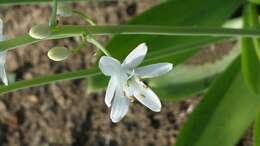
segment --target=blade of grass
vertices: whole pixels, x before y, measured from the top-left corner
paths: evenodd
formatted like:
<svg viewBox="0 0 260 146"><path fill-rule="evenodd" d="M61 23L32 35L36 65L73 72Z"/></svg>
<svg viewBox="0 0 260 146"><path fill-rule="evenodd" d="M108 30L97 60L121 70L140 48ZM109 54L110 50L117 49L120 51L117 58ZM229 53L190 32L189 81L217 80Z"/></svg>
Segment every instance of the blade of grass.
<svg viewBox="0 0 260 146"><path fill-rule="evenodd" d="M253 146L260 146L260 110L259 110L256 117L253 129Z"/></svg>
<svg viewBox="0 0 260 146"><path fill-rule="evenodd" d="M243 76L245 80L246 85L254 92L256 93L260 93L260 63L256 54L255 46L253 44L253 40L254 39L250 38L243 37L241 40L241 53L242 51L241 60L242 70ZM246 28L254 26L254 24L251 19L255 19L254 15L256 10L254 6L250 4L245 7L244 18L244 27Z"/></svg>
<svg viewBox="0 0 260 146"><path fill-rule="evenodd" d="M87 69L64 73L39 77L33 79L27 80L18 81L7 86L2 85L1 87L0 85L0 95L15 91L22 89L38 86L48 84L59 81L68 80L79 79L94 76L100 74L99 70L97 68L93 68L91 69Z"/></svg>
<svg viewBox="0 0 260 146"><path fill-rule="evenodd" d="M252 3L247 4L249 5L248 8L250 10L248 10L250 14L248 20L250 22L249 24L251 28L256 28L256 29L258 28L259 30L259 19L258 14L257 5L256 5ZM253 38L254 47L256 51L257 57L258 55L259 62L260 60L260 39L258 38Z"/></svg>
<svg viewBox="0 0 260 146"><path fill-rule="evenodd" d="M189 117L187 121L184 125L180 132L180 134L177 138L177 142L175 146L234 146L238 142L240 138L255 118L255 117L260 105L260 100L259 96L253 93L248 89L243 80L242 76L240 72L240 57L238 57L227 69L225 72L216 79L205 96L200 103Z"/></svg>
<svg viewBox="0 0 260 146"><path fill-rule="evenodd" d="M204 64L200 65L193 65L181 64L175 67L174 67L173 71L159 78L152 79L152 80L148 82L150 86L152 86L158 95L159 94L161 99L166 100L181 100L192 96L192 95L201 93L206 91L211 84L217 76L223 72L238 55L240 55L240 48L236 45L231 51L220 59L212 63L213 62L208 62Z"/></svg>

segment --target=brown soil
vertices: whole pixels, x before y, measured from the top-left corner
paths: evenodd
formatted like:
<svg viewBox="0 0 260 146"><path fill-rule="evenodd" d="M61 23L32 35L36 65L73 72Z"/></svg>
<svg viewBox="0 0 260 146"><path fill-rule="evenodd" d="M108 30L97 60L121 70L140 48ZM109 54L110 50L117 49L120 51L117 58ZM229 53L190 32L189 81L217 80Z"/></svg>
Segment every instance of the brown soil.
<svg viewBox="0 0 260 146"><path fill-rule="evenodd" d="M146 108L136 103L132 106L130 111L127 115L120 123L116 124L111 123L109 116L109 110L104 103L104 92L93 94L87 94L85 91L87 84L86 80L75 80L73 81L65 81L49 85L24 90L1 96L0 101L0 145L3 146L105 146L131 146L135 145L142 146L169 146L174 144L180 127L199 100L200 99L195 97L179 103L163 103L163 108L161 113L153 113ZM48 59L46 55L48 48L57 45L74 46L78 43L78 39L65 39L57 41L50 41L22 47L14 51L9 51L7 59L7 69L9 74L17 80L28 79L39 76L86 68L91 64L91 58L94 53L93 46L89 46L82 50L81 54L75 55L63 62L54 62ZM133 16L158 3L160 0L141 0L137 2L128 0L127 2L108 2L100 4L92 3L88 3L72 4L72 6L79 9L88 14L99 24L116 24L123 23ZM26 33L33 24L46 23L50 14L50 9L49 5L25 5L23 6L1 7L0 12L0 17L5 20L5 34L10 38ZM223 47L214 47L219 49L204 49L204 53L197 54L197 58L187 63L201 63L207 60L211 61L212 56L225 52ZM62 20L63 23L80 24L84 23L80 18L75 17ZM241 142L240 146L250 146L247 144L242 144L250 140L250 136ZM106 41L107 38L100 38Z"/></svg>

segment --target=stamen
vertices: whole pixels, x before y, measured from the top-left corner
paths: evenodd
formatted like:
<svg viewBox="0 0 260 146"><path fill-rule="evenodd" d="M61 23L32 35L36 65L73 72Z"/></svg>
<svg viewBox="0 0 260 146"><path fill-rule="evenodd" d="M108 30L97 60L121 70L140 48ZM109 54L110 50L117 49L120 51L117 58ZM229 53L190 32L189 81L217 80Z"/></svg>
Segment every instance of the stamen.
<svg viewBox="0 0 260 146"><path fill-rule="evenodd" d="M127 97L126 91L123 91L124 96Z"/></svg>
<svg viewBox="0 0 260 146"><path fill-rule="evenodd" d="M145 97L145 95L141 93L140 96L140 97L144 99Z"/></svg>
<svg viewBox="0 0 260 146"><path fill-rule="evenodd" d="M134 102L135 100L134 96L128 96L128 99L130 99L130 102Z"/></svg>
<svg viewBox="0 0 260 146"><path fill-rule="evenodd" d="M147 89L149 87L145 84L142 84L143 87Z"/></svg>

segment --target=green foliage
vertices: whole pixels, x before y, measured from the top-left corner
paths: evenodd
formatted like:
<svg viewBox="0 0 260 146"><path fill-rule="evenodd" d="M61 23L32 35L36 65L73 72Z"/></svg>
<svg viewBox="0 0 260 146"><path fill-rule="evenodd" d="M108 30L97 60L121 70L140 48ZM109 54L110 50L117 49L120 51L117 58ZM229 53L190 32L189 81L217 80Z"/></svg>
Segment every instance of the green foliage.
<svg viewBox="0 0 260 146"><path fill-rule="evenodd" d="M257 29L259 26L259 19L258 14L257 5L250 3L248 5L248 10L250 14L249 13L248 19L250 27ZM251 38L253 39L254 47L256 49L256 53L259 60L260 62L260 39L257 37L253 37L255 38Z"/></svg>
<svg viewBox="0 0 260 146"><path fill-rule="evenodd" d="M241 39L241 44L242 54L241 58L242 60L241 64L242 66L242 70L243 76L245 80L246 85L253 91L256 93L260 93L260 63L256 54L255 46L253 44L253 39L251 38L245 38L245 37ZM253 5L247 5L244 16L244 27L248 28L255 24L254 23L252 19L253 15L254 17L254 13L257 9L255 8L251 6Z"/></svg>
<svg viewBox="0 0 260 146"><path fill-rule="evenodd" d="M136 17L128 23L133 25L140 24L152 25L173 26L219 26L227 20L240 4L240 3L235 0L216 0L212 1L208 0L184 0L171 0L163 3L147 11ZM200 49L203 45L218 41L224 38L202 37L166 36L137 35L136 35L119 35L114 37L107 47L112 54L112 56L122 60L128 53L140 43L145 42L147 43L149 48L148 53L149 54L146 58L150 61L145 62L148 63L159 62L164 61L171 62L176 65L182 62L186 59L191 56ZM89 79L88 91L93 92L106 87L108 80L103 76L96 76L93 78ZM158 58L155 60L149 60L149 59L153 57Z"/></svg>
<svg viewBox="0 0 260 146"><path fill-rule="evenodd" d="M190 116L188 120L184 125L177 140L176 146L234 146L238 141L246 129L251 123L254 119L257 111L260 104L260 97L251 92L244 83L242 76L240 72L240 58L238 57L218 79L213 83L208 92Z"/></svg>
<svg viewBox="0 0 260 146"><path fill-rule="evenodd" d="M163 97L163 99L179 100L180 99L186 98L195 94L196 93L201 93L205 91L216 77L217 77L217 75L223 72L229 65L240 53L239 49L241 49L236 46L226 55L219 60L213 63L206 63L202 65L189 65L181 64L176 67L172 72L159 78L154 79L150 81L149 82L149 83L160 97Z"/></svg>
<svg viewBox="0 0 260 146"><path fill-rule="evenodd" d="M256 4L260 4L260 0L247 0L250 1L252 3Z"/></svg>
<svg viewBox="0 0 260 146"><path fill-rule="evenodd" d="M79 79L94 76L100 74L97 68L92 68L88 69L84 69L71 72L59 73L61 74L48 75L40 77L36 77L32 79L28 80L25 80L17 81L14 83L7 86L2 85L2 87L0 84L0 95L1 95L12 92L22 89L39 86L42 85L50 84L58 81L71 80Z"/></svg>
<svg viewBox="0 0 260 146"><path fill-rule="evenodd" d="M260 146L260 111L258 111L255 122L254 126L253 135L253 146Z"/></svg>

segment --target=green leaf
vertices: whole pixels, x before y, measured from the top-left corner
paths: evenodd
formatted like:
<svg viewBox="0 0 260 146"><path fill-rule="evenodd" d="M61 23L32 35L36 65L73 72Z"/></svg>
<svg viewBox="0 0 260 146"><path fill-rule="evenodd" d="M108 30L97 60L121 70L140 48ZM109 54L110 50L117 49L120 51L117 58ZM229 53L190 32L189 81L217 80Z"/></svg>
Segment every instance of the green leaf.
<svg viewBox="0 0 260 146"><path fill-rule="evenodd" d="M248 10L250 14L248 19L250 27L257 29L259 28L259 19L258 14L257 5L251 3L248 4L249 9L248 7L249 10ZM260 62L260 39L256 37L254 37L253 40L254 45L256 52L257 56Z"/></svg>
<svg viewBox="0 0 260 146"><path fill-rule="evenodd" d="M247 0L250 2L256 4L260 4L260 0Z"/></svg>
<svg viewBox="0 0 260 146"><path fill-rule="evenodd" d="M128 24L134 25L141 24L147 25L182 26L201 26L199 27L208 26L219 26L227 20L240 4L237 0L192 0L170 0L152 8L131 20ZM162 36L140 35L119 35L114 37L108 45L107 48L111 53L112 55L120 60L123 60L131 50L135 48L139 43L146 42L149 48L148 54L153 54L160 58L155 61L157 62L166 61L171 62L175 65L182 62L186 59L191 56L202 46L209 43L215 42L222 38L202 37L173 36ZM105 87L107 83L106 77L98 76L89 80L89 85L88 87L89 91L96 91ZM185 52L175 55L169 55L166 57L160 57L161 54L158 52L166 52L170 54L174 54L174 52L181 52L181 51ZM193 50L191 51L187 51L185 49ZM147 55L146 59L149 58Z"/></svg>
<svg viewBox="0 0 260 146"><path fill-rule="evenodd" d="M218 79L214 82L205 96L200 103L195 109L186 122L180 132L180 134L177 138L176 146L234 146L254 119L260 104L260 97L250 91L244 83L242 76L240 72L240 58L238 57Z"/></svg>
<svg viewBox="0 0 260 146"><path fill-rule="evenodd" d="M253 146L260 146L260 111L258 111L254 125L253 134Z"/></svg>
<svg viewBox="0 0 260 146"><path fill-rule="evenodd" d="M241 47L242 57L241 55L242 63L241 61L242 69L243 77L244 77L246 85L253 91L256 93L260 93L260 63L256 54L255 46L253 44L253 39L251 38L245 38L245 37L241 39ZM253 25L252 18L254 14L254 10L255 12L257 9L251 5L247 5L244 15L244 27L247 28L252 26Z"/></svg>
<svg viewBox="0 0 260 146"><path fill-rule="evenodd" d="M29 80L23 80L12 83L7 86L2 85L2 87L0 84L0 95L16 91L22 89L44 85L52 83L59 81L70 80L79 79L94 76L100 74L99 69L97 68L91 68L89 69L84 69L71 72L67 72L58 74L50 75L39 77L34 78Z"/></svg>
<svg viewBox="0 0 260 146"><path fill-rule="evenodd" d="M202 65L189 65L183 64L179 65L175 68L169 73L159 78L154 79L150 81L149 80L149 85L151 85L156 92L158 94L159 94L161 99L166 100L170 99L171 100L178 100L191 96L195 94L204 92L209 86L212 82L217 76L219 74L223 72L230 64L240 53L240 49L236 45L229 53L213 63L206 63Z"/></svg>
<svg viewBox="0 0 260 146"><path fill-rule="evenodd" d="M207 26L219 26L225 22L231 15L239 5L240 3L235 0L231 0L227 1L223 0L184 0L173 0L161 4L147 11L131 20L128 24L134 25L138 24L153 25L179 26L200 26L198 27ZM175 36L171 37L167 36L160 36L138 35L118 35L113 38L110 42L107 47L111 52L113 56L117 57L119 59L123 60L128 53L140 43L145 42L149 45L149 52L155 52L159 50L165 50L165 49L173 51L180 49L179 46L187 43L190 44L196 44L199 42L204 42L204 41L212 38L208 37L185 37ZM175 61L172 57L167 59L162 59L165 61L169 61L173 62ZM225 5L222 4L225 2Z"/></svg>

